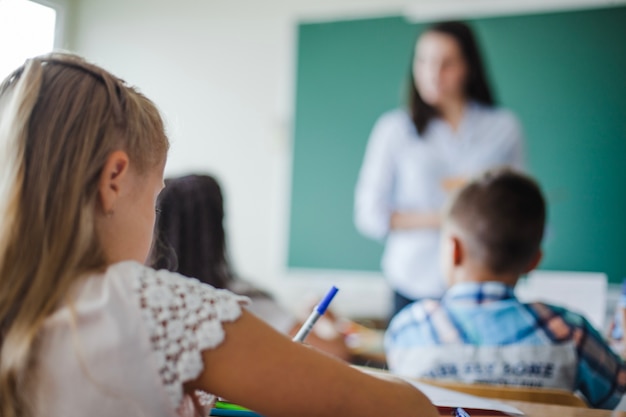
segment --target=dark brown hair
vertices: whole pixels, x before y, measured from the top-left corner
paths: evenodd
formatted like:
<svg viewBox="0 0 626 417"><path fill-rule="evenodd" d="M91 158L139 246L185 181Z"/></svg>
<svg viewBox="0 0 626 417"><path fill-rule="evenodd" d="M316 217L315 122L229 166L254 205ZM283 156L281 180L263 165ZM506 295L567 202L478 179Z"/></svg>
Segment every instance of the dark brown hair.
<svg viewBox="0 0 626 417"><path fill-rule="evenodd" d="M438 32L453 37L458 44L468 69L465 92L467 98L487 106L493 106L495 102L488 83L479 48L472 31L469 26L461 22L440 22L429 27L426 32ZM423 134L430 120L438 115L437 110L423 101L416 87L413 72L413 58L409 74L409 88L408 107L410 116L418 133Z"/></svg>
<svg viewBox="0 0 626 417"><path fill-rule="evenodd" d="M228 289L238 294L256 298L272 299L270 294L241 278L233 270L229 261L224 223L224 200L221 188L217 180L209 175L194 174L165 180L166 186L161 193L157 203L158 217L156 222L155 241L152 249L150 264L157 269L164 269L197 279L216 288Z"/></svg>
<svg viewBox="0 0 626 417"><path fill-rule="evenodd" d="M546 212L545 200L537 183L527 176L506 168L489 170L463 187L454 198L449 207L446 220L458 228L466 244L470 256L497 274L522 274L539 250L543 235Z"/></svg>
<svg viewBox="0 0 626 417"><path fill-rule="evenodd" d="M196 278L217 288L227 288L233 280L234 276L227 261L226 240L223 224L224 214L222 191L218 183L213 177L206 175L189 175L183 177L165 180L166 186L160 195L157 204L159 211L156 228L156 237L152 255L152 265L158 269L165 269Z"/></svg>

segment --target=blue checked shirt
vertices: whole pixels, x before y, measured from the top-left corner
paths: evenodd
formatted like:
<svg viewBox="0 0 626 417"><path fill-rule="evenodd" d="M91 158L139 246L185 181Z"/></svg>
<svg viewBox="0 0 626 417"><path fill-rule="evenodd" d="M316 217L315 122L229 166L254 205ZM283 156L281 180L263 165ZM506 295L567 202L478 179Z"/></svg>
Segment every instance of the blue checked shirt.
<svg viewBox="0 0 626 417"><path fill-rule="evenodd" d="M615 313L614 318L613 328L611 334L612 339L617 340L622 340L624 335L623 334L623 315L622 310L626 308L626 278L622 284L621 292L620 296Z"/></svg>
<svg viewBox="0 0 626 417"><path fill-rule="evenodd" d="M615 408L626 389L626 366L620 358L612 352L599 333L581 316L562 308L540 303L523 304L515 297L513 288L499 282L463 283L451 287L440 301L429 300L413 303L394 317L385 335L385 348L390 371L406 376L447 379L460 381L559 388L580 392L591 406L601 408Z"/></svg>

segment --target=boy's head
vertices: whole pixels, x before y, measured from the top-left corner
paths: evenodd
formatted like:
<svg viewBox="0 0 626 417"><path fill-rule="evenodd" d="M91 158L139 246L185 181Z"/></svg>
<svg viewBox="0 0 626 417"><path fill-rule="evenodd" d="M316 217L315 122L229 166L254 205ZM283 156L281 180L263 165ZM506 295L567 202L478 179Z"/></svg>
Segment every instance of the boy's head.
<svg viewBox="0 0 626 417"><path fill-rule="evenodd" d="M502 281L513 286L521 274L528 272L537 265L541 257L540 244L542 239L546 214L546 208L544 198L537 183L527 176L508 169L501 168L488 171L471 181L458 191L448 207L444 220L442 258L447 279L451 285L463 281Z"/></svg>

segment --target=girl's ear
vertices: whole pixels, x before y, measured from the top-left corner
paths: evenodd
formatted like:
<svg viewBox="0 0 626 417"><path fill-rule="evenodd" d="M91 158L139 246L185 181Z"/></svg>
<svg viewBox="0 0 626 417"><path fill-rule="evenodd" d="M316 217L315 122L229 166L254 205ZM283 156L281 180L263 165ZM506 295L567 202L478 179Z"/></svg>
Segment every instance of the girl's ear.
<svg viewBox="0 0 626 417"><path fill-rule="evenodd" d="M115 205L117 200L120 196L123 188L127 183L129 167L129 158L126 152L122 151L115 151L109 155L100 175L99 188L99 198L102 210L105 215L113 215Z"/></svg>

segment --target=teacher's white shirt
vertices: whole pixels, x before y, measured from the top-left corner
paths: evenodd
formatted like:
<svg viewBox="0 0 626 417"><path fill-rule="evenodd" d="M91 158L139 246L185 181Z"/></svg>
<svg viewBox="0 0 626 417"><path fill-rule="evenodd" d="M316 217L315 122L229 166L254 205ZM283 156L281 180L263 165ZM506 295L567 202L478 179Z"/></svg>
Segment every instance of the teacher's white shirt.
<svg viewBox="0 0 626 417"><path fill-rule="evenodd" d="M444 179L457 176L470 177L492 167L508 165L521 170L523 163L523 141L521 128L517 119L510 111L469 103L466 107L463 118L456 132L446 123L438 118L430 121L423 135L418 134L406 110L396 110L383 114L376 123L371 133L355 191L355 223L358 230L364 235L374 239L386 239L382 263L382 270L393 289L410 298L441 297L445 288L439 264L439 229L389 230L390 216L393 211L412 211L435 212L443 208L448 194L441 185Z"/></svg>

